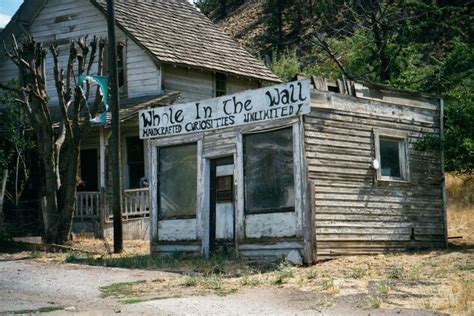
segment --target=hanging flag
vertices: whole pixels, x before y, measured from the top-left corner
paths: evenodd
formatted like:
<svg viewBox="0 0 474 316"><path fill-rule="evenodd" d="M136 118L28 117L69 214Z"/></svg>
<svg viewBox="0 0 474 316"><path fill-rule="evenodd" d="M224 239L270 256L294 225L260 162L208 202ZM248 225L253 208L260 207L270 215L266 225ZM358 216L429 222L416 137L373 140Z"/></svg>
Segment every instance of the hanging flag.
<svg viewBox="0 0 474 316"><path fill-rule="evenodd" d="M90 121L92 123L99 123L106 126L106 113L108 110L108 80L109 80L107 76L91 75L79 75L79 85L82 89L83 84L87 81L89 81L98 85L102 95L103 99L104 106L104 110L95 117L93 119L91 116ZM86 105L88 108L90 114L90 109L88 104L88 100L86 100Z"/></svg>

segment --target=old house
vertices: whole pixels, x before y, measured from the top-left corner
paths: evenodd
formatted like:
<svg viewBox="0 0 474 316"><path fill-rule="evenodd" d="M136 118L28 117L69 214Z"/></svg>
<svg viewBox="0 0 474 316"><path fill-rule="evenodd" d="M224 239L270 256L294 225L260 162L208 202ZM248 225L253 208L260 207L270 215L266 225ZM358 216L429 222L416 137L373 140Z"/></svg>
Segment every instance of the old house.
<svg viewBox="0 0 474 316"><path fill-rule="evenodd" d="M119 57L119 76L122 130L122 154L124 195L123 208L125 220L124 238L148 238L148 189L140 187L140 180L148 174L147 166L146 145L138 138L137 110L162 104L190 102L259 87L262 82L279 82L278 78L269 71L265 66L218 29L213 23L186 1L161 0L149 1L135 1L115 0L116 29ZM13 33L18 39L27 34L44 43L58 42L63 52L60 62L65 65L67 61L68 44L70 40L85 36L107 38L107 24L105 12L105 1L95 0L26 0L0 35L0 41L9 42ZM106 213L107 188L110 183L107 155L108 142L110 135L109 126L97 125L86 139L82 142L80 175L83 181L78 194L75 231L98 229L108 237L111 233L111 214ZM18 78L19 71L3 54L0 58L0 82ZM52 57L48 55L46 64L50 102L53 110L57 101L52 72Z"/></svg>
<svg viewBox="0 0 474 316"><path fill-rule="evenodd" d="M246 257L261 258L284 256L296 251L309 263L315 260L342 255L376 253L396 250L441 247L446 244L446 226L444 204L443 158L440 149L420 148L419 141L425 137L442 137L442 100L434 96L412 93L351 81L331 81L313 78L192 103L140 111L140 137L146 139L150 174L151 214L151 252L162 254L179 251L209 254L221 247Z"/></svg>

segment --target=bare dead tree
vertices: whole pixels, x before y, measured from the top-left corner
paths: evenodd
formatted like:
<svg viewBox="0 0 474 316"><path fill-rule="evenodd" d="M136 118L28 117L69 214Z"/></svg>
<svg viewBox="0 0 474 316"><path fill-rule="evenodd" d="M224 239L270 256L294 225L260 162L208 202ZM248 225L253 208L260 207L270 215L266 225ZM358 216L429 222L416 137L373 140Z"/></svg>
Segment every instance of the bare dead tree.
<svg viewBox="0 0 474 316"><path fill-rule="evenodd" d="M103 69L103 55L105 42L94 37L92 41L88 42L83 37L70 43L68 60L65 70L61 68L59 60L60 50L57 44L50 45L49 50L52 56L54 79L60 114L58 122L53 118L49 105L45 61L48 52L40 43L31 38L27 38L19 44L14 37L12 50L5 48L8 56L19 68L21 75L21 88L17 89L0 84L0 88L16 92L16 101L28 115L30 123L36 135L37 147L42 167L43 185L42 211L44 226L44 241L51 243L63 243L69 240L76 200L76 182L78 170L80 143L90 128L91 124L89 119L81 117L82 110L87 110L91 116L95 116L102 101L102 96L99 89L97 89L95 101L92 105L86 107L86 101L91 93L91 86L88 81L83 88L76 83L79 75L90 75L98 55L98 70Z"/></svg>

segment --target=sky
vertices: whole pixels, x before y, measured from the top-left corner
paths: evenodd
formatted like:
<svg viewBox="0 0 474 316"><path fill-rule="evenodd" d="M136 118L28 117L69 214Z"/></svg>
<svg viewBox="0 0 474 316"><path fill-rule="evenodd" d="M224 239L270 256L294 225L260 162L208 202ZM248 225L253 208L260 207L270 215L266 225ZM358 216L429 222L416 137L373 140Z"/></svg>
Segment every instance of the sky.
<svg viewBox="0 0 474 316"><path fill-rule="evenodd" d="M3 28L14 14L19 7L23 1L21 0L0 0L0 28Z"/></svg>
<svg viewBox="0 0 474 316"><path fill-rule="evenodd" d="M0 28L3 28L9 21L19 7L23 1L24 0L0 0ZM193 0L187 0L191 3L193 3Z"/></svg>

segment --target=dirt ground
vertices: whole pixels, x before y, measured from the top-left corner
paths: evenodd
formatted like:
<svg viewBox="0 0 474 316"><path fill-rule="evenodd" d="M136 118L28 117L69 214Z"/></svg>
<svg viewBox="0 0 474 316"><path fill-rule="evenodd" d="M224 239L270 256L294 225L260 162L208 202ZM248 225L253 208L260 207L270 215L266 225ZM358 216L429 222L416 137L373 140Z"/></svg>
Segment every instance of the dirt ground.
<svg viewBox="0 0 474 316"><path fill-rule="evenodd" d="M107 254L107 248L101 240L76 240L73 246L77 249L87 249L87 254L32 252L26 251L0 255L0 313L50 311L54 314L63 314L72 311L79 313L111 314L120 311L124 313L170 315L181 314L214 315L221 314L242 315L339 315L344 314L357 315L378 314L429 315L446 313L456 315L474 315L474 253L472 247L465 246L447 251L435 251L419 253L348 257L319 263L311 267L293 267L282 263L278 265L265 267L249 265L241 261L228 260L214 261L209 264L212 269L195 270L190 259L166 262L158 267L146 267L154 270L109 268L67 263L71 257L78 258L82 256L88 260L83 262L105 264L113 258L120 259L139 258L148 252L148 243L140 241L125 242L127 253L120 256ZM91 255L92 251L103 255ZM198 260L194 265L202 264Z"/></svg>
<svg viewBox="0 0 474 316"><path fill-rule="evenodd" d="M31 313L41 311L49 311L53 314L63 314L73 312L86 315L106 315L120 312L124 314L169 315L183 314L206 315L337 315L345 314L356 315L430 315L435 314L429 306L416 303L405 304L402 300L432 297L432 293L426 292L427 281L391 280L385 297L381 306L374 306L370 294L378 292L377 282L345 275L340 266L349 263L355 263L354 258L344 262L333 261L311 268L284 267L287 271L281 270L228 278L198 277L196 283L190 281L191 276L157 271L95 267L84 265L57 263L57 257L46 254L42 257L36 253L21 252L14 255L4 256L0 259L0 313ZM386 264L387 259L374 257L367 265L377 267L374 272ZM466 258L452 252L446 259L465 263ZM449 282L439 278L434 278L429 282L437 285L449 287ZM327 271L338 271L330 283L325 283ZM282 281L275 281L282 276ZM444 288L439 288L440 295ZM321 278L316 277L320 273Z"/></svg>
<svg viewBox="0 0 474 316"><path fill-rule="evenodd" d="M311 267L293 267L283 263L268 265L252 265L242 260L220 257L207 261L200 258L174 257L167 259L158 259L149 256L149 243L144 241L125 241L123 255L111 255L112 241L76 238L70 248L59 252L19 251L0 253L0 314L49 312L54 315L72 313L88 315L131 314L160 315L299 315L437 315L441 314L474 315L474 211L473 207L474 179L447 176L449 237L453 237L449 249L414 253L385 254L370 256L346 257L319 263Z"/></svg>

